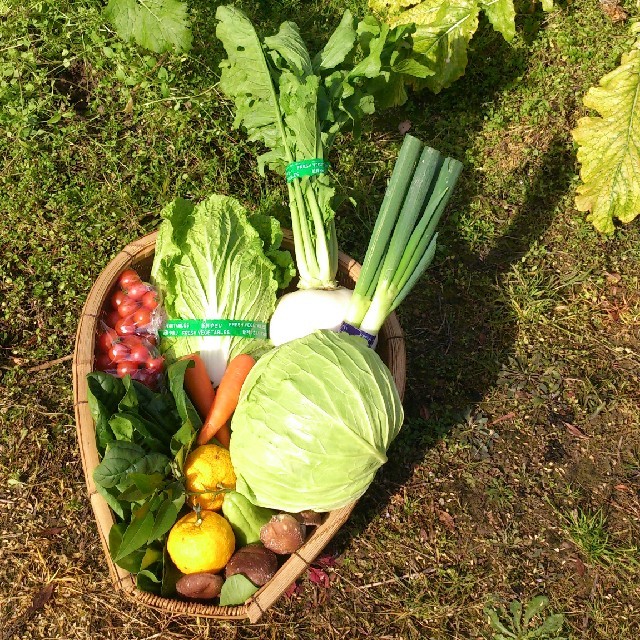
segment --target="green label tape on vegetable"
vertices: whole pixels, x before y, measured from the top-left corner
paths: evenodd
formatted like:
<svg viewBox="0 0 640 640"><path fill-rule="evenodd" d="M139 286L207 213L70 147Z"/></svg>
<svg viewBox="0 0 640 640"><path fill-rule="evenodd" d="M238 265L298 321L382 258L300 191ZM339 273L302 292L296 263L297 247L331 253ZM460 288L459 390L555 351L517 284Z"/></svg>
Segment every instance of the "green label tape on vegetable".
<svg viewBox="0 0 640 640"><path fill-rule="evenodd" d="M266 339L268 335L268 327L267 322L243 320L233 320L211 319L204 320L194 319L172 319L167 321L160 331L160 335L164 337L192 337L227 336Z"/></svg>
<svg viewBox="0 0 640 640"><path fill-rule="evenodd" d="M320 158L311 159L292 162L287 166L285 171L286 181L290 182L296 178L301 178L307 176L311 176L326 173L330 165L328 162Z"/></svg>

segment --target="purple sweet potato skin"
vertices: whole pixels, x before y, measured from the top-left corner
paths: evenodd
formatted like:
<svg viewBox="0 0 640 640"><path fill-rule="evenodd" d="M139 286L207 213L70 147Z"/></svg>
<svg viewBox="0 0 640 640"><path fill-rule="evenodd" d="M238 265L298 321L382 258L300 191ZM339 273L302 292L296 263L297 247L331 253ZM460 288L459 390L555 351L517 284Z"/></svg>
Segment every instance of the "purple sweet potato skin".
<svg viewBox="0 0 640 640"><path fill-rule="evenodd" d="M205 572L184 575L176 582L176 589L179 595L185 598L195 600L207 600L215 598L219 596L224 580L220 575Z"/></svg>
<svg viewBox="0 0 640 640"><path fill-rule="evenodd" d="M278 568L278 561L276 555L259 543L255 543L243 547L237 550L229 561L225 569L225 574L228 579L231 575L242 574L256 586L261 586L265 584L274 576Z"/></svg>

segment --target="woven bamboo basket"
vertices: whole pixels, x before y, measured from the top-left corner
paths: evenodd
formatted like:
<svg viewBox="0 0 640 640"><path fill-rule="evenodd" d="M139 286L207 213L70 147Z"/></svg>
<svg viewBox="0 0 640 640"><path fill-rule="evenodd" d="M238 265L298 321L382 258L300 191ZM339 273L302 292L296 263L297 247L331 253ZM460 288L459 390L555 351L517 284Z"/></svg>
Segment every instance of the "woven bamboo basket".
<svg viewBox="0 0 640 640"><path fill-rule="evenodd" d="M162 597L138 590L135 585L135 576L114 564L110 556L108 546L108 534L115 521L113 513L103 498L97 493L92 474L99 461L95 438L95 427L88 407L86 376L93 370L94 348L100 314L121 272L128 267L134 267L144 279L148 279L153 259L157 233L152 233L128 245L107 265L94 284L84 306L77 331L73 362L74 401L78 441L87 488L103 549L114 587L140 604L172 614L223 619L246 619L255 623L261 616L309 566L349 517L355 503L328 513L302 547L284 562L274 577L243 605L225 607ZM401 398L405 390L406 359L403 333L396 317L393 313L385 323L379 335L377 351L392 373ZM340 253L338 277L341 284L352 288L360 272L360 265L346 254ZM293 238L287 231L282 245L293 252Z"/></svg>

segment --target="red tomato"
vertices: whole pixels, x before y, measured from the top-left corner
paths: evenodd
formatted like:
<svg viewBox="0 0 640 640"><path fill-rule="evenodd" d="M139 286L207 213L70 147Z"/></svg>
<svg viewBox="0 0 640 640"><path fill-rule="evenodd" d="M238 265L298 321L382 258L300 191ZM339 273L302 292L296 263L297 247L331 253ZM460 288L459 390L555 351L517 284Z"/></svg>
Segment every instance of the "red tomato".
<svg viewBox="0 0 640 640"><path fill-rule="evenodd" d="M132 299L127 297L120 305L118 308L118 312L121 318L125 318L134 314L140 307L140 301Z"/></svg>
<svg viewBox="0 0 640 640"><path fill-rule="evenodd" d="M110 357L107 353L102 352L102 353L97 354L94 360L94 369L98 371L106 371L114 368L115 366Z"/></svg>
<svg viewBox="0 0 640 640"><path fill-rule="evenodd" d="M135 333L136 327L132 320L129 318L120 318L116 324L115 329L116 333L120 336L129 336Z"/></svg>
<svg viewBox="0 0 640 640"><path fill-rule="evenodd" d="M151 320L151 313L148 309L140 308L134 312L132 320L137 328L143 328L150 324Z"/></svg>
<svg viewBox="0 0 640 640"><path fill-rule="evenodd" d="M127 269L121 273L118 281L122 289L127 289L133 284L141 281L140 277L136 271L132 269Z"/></svg>
<svg viewBox="0 0 640 640"><path fill-rule="evenodd" d="M142 343L139 344L131 348L129 358L132 362L139 363L143 363L147 362L151 358L150 353L148 348Z"/></svg>
<svg viewBox="0 0 640 640"><path fill-rule="evenodd" d="M120 338L123 343L130 349L134 348L143 343L143 338L135 333L133 334L127 335Z"/></svg>
<svg viewBox="0 0 640 640"><path fill-rule="evenodd" d="M118 314L117 310L113 309L106 312L103 318L105 324L110 328L114 328L117 322L120 318L119 314Z"/></svg>
<svg viewBox="0 0 640 640"><path fill-rule="evenodd" d="M96 341L96 348L99 353L107 353L111 347L113 342L118 338L114 330L109 330L99 334Z"/></svg>
<svg viewBox="0 0 640 640"><path fill-rule="evenodd" d="M148 310L153 311L158 305L157 297L157 293L153 290L149 290L142 296L142 306Z"/></svg>
<svg viewBox="0 0 640 640"><path fill-rule="evenodd" d="M140 282L136 282L127 287L126 292L129 298L136 300L141 300L145 294L149 291L149 287L141 281Z"/></svg>
<svg viewBox="0 0 640 640"><path fill-rule="evenodd" d="M118 309L122 303L127 297L126 293L121 289L116 290L111 297L111 305L114 309Z"/></svg>
<svg viewBox="0 0 640 640"><path fill-rule="evenodd" d="M150 358L145 364L145 368L149 373L156 374L162 372L164 364L164 358L161 356L159 356L154 358Z"/></svg>
<svg viewBox="0 0 640 640"><path fill-rule="evenodd" d="M122 361L117 364L117 374L119 377L123 377L127 375L131 375L135 374L138 370L138 363L127 361Z"/></svg>
<svg viewBox="0 0 640 640"><path fill-rule="evenodd" d="M126 360L128 358L130 350L124 343L120 342L114 342L108 352L107 351L108 355L113 362L119 363Z"/></svg>

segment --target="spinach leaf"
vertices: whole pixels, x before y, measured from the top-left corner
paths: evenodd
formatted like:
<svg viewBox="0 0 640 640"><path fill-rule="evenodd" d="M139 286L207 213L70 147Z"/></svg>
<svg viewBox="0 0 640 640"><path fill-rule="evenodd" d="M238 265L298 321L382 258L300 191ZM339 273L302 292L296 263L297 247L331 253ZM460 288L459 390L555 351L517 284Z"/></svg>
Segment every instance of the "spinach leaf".
<svg viewBox="0 0 640 640"><path fill-rule="evenodd" d="M99 453L104 453L106 446L116 438L109 425L109 418L117 409L119 403L125 392L124 386L121 379L103 372L94 372L87 375L88 397L88 405L95 424L97 446Z"/></svg>

